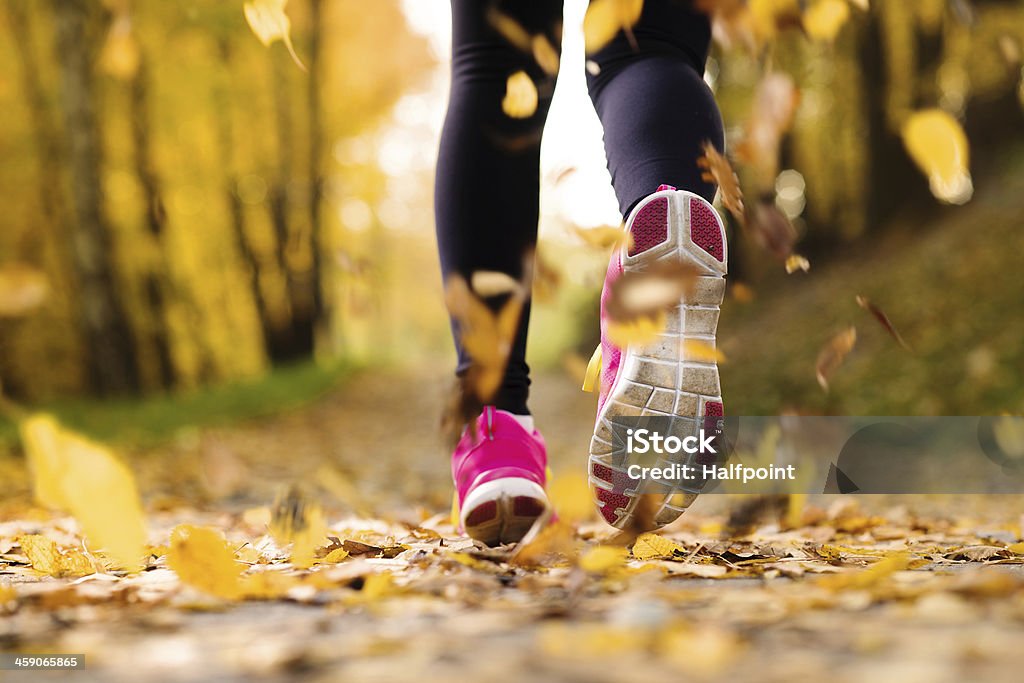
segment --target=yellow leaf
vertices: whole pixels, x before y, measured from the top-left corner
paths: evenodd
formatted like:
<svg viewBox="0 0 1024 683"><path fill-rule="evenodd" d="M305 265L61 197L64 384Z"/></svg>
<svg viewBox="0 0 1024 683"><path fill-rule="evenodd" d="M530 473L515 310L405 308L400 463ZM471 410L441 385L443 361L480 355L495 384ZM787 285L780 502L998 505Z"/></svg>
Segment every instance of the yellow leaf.
<svg viewBox="0 0 1024 683"><path fill-rule="evenodd" d="M586 368L582 385L582 390L586 392L593 392L597 387L602 368L602 347L598 344Z"/></svg>
<svg viewBox="0 0 1024 683"><path fill-rule="evenodd" d="M479 296L484 298L512 293L520 289L520 283L510 275L501 272L480 270L472 273L470 281L472 290Z"/></svg>
<svg viewBox="0 0 1024 683"><path fill-rule="evenodd" d="M595 510L591 492L586 477L578 473L572 472L561 473L556 477L549 477L548 486L548 493L549 499L560 520L568 524L576 523L587 519L592 516Z"/></svg>
<svg viewBox="0 0 1024 683"><path fill-rule="evenodd" d="M590 54L599 50L613 40L620 30L630 31L640 18L643 8L643 0L591 0L584 18L583 27L586 53Z"/></svg>
<svg viewBox="0 0 1024 683"><path fill-rule="evenodd" d="M806 273L810 268L810 264L808 259L801 255L797 254L792 254L785 260L785 269L788 275L800 270Z"/></svg>
<svg viewBox="0 0 1024 683"><path fill-rule="evenodd" d="M531 42L532 50L535 60L542 69L549 75L558 75L560 59L558 52L548 39L542 34L535 35Z"/></svg>
<svg viewBox="0 0 1024 683"><path fill-rule="evenodd" d="M824 42L832 42L848 19L850 14L849 6L845 0L819 0L808 7L803 15L803 24L806 32L812 39Z"/></svg>
<svg viewBox="0 0 1024 683"><path fill-rule="evenodd" d="M602 250L621 247L625 245L627 249L632 245L632 235L620 226L604 226L586 229L573 226L573 231L589 246Z"/></svg>
<svg viewBox="0 0 1024 683"><path fill-rule="evenodd" d="M973 194L973 186L969 168L969 148L966 136L959 122L951 115L939 109L929 109L913 113L902 126L902 139L910 156L927 177L933 195L941 201L953 204L962 204L967 202Z"/></svg>
<svg viewBox="0 0 1024 683"><path fill-rule="evenodd" d="M1019 542L1014 544L1008 545L1006 549L1015 554L1020 555L1024 555L1024 542Z"/></svg>
<svg viewBox="0 0 1024 683"><path fill-rule="evenodd" d="M399 592L391 572L380 572L382 573L372 574L365 578L361 594L364 599L371 602L385 598L395 594Z"/></svg>
<svg viewBox="0 0 1024 683"><path fill-rule="evenodd" d="M824 586L833 590L865 590L873 587L895 573L907 569L910 564L910 555L906 552L897 552L887 556L863 570L857 572L835 575L823 578L820 583Z"/></svg>
<svg viewBox="0 0 1024 683"><path fill-rule="evenodd" d="M659 535L651 533L643 533L635 541L632 549L632 553L635 558L642 560L647 560L673 557L677 552L683 552L686 550L681 545L671 540Z"/></svg>
<svg viewBox="0 0 1024 683"><path fill-rule="evenodd" d="M724 354L711 343L698 339L686 338L683 342L682 347L684 358L692 361L708 363L722 363L726 362L726 358Z"/></svg>
<svg viewBox="0 0 1024 683"><path fill-rule="evenodd" d="M627 549L620 547L603 545L592 548L581 556L579 560L579 567L588 573L599 574L606 574L611 571L622 567L627 559Z"/></svg>
<svg viewBox="0 0 1024 683"><path fill-rule="evenodd" d="M17 599L17 592L12 586L0 585L0 608L9 603Z"/></svg>
<svg viewBox="0 0 1024 683"><path fill-rule="evenodd" d="M343 548L336 548L328 553L321 561L321 563L327 563L327 564L340 562L348 557L349 553Z"/></svg>
<svg viewBox="0 0 1024 683"><path fill-rule="evenodd" d="M294 62L305 71L305 67L295 52L290 35L290 21L284 10L288 0L253 0L244 4L243 9L246 20L253 32L264 46L269 46L277 40L281 40L285 45Z"/></svg>
<svg viewBox="0 0 1024 683"><path fill-rule="evenodd" d="M505 114L512 118L521 119L530 117L535 113L538 103L538 94L532 79L523 71L517 71L508 77L505 96L502 102L502 108Z"/></svg>
<svg viewBox="0 0 1024 683"><path fill-rule="evenodd" d="M241 576L246 567L234 560L234 550L219 532L214 529L189 525L179 525L173 529L167 561L168 567L174 571L184 583L212 595L235 601L243 596Z"/></svg>
<svg viewBox="0 0 1024 683"><path fill-rule="evenodd" d="M626 322L615 322L609 321L606 330L608 338L614 345L624 348L631 345L640 345L654 340L664 330L667 316L664 311L660 311L656 315L639 317L634 320Z"/></svg>
<svg viewBox="0 0 1024 683"><path fill-rule="evenodd" d="M37 535L28 535L19 537L18 542L24 554L28 557L33 569L42 573L56 577L78 577L96 573L93 563L81 551L73 550L62 553L55 542L45 536Z"/></svg>
<svg viewBox="0 0 1024 683"><path fill-rule="evenodd" d="M18 263L9 263L0 269L0 318L25 315L41 305L50 293L47 279L44 273L30 266Z"/></svg>
<svg viewBox="0 0 1024 683"><path fill-rule="evenodd" d="M32 415L21 422L20 429L32 473L36 498L41 504L66 510L76 518L91 547L104 553L122 567L133 570L141 568L141 559L145 554L146 533L143 512L133 476L128 468L107 448L60 426L55 419L47 415Z"/></svg>
<svg viewBox="0 0 1024 683"><path fill-rule="evenodd" d="M239 597L255 599L273 599L281 597L291 589L299 584L299 580L296 576L275 571L263 571L258 573L242 576L239 582Z"/></svg>

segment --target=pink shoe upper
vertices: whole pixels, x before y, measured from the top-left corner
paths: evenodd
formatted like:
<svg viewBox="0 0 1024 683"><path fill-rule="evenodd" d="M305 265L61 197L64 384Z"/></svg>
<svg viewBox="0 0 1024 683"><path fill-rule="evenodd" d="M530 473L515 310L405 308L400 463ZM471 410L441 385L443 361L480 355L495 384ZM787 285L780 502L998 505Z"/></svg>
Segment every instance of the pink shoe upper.
<svg viewBox="0 0 1024 683"><path fill-rule="evenodd" d="M457 492L459 505L463 504L468 493L475 487L486 482L508 477L525 478L543 487L546 483L547 456L545 443L539 431L528 432L511 413L487 405L473 425L467 427L452 456L452 473ZM476 429L475 439L471 427Z"/></svg>

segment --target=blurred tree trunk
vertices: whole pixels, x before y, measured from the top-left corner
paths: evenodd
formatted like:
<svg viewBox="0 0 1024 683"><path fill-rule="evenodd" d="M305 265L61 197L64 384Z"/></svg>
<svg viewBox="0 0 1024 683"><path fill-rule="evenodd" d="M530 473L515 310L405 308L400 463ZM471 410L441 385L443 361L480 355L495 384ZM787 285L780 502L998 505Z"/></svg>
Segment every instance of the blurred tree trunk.
<svg viewBox="0 0 1024 683"><path fill-rule="evenodd" d="M80 301L81 323L88 352L92 388L101 395L139 390L139 382L129 325L119 293L112 257L111 233L105 212L102 182L102 146L97 117L93 63L98 42L94 24L102 11L99 4L91 0L51 0L55 17L57 58L61 75L61 99L69 156L72 203L77 226L71 243Z"/></svg>
<svg viewBox="0 0 1024 683"><path fill-rule="evenodd" d="M288 343L288 330L281 327L270 314L268 303L261 282L262 267L247 233L245 211L239 192L239 177L235 152L235 137L232 117L230 93L227 86L230 82L232 69L232 48L229 35L223 34L218 37L217 48L223 74L215 93L216 100L218 149L221 167L224 171L225 197L228 204L233 233L237 247L249 274L249 280L256 307L265 346L268 351L281 348Z"/></svg>
<svg viewBox="0 0 1024 683"><path fill-rule="evenodd" d="M322 206L324 185L323 168L323 151L324 137L321 94L322 78L323 0L310 0L310 34L307 101L309 121L309 195L310 247L311 255L309 276L312 299L312 318L309 323L315 340L318 328L322 323L325 310L322 289L322 269L321 250L323 246L322 227Z"/></svg>
<svg viewBox="0 0 1024 683"><path fill-rule="evenodd" d="M143 284L146 301L148 305L146 339L155 354L157 366L157 378L160 388L167 389L174 385L175 377L167 310L168 289L171 285L166 249L163 244L167 213L163 199L160 180L155 169L153 157L153 144L150 132L151 122L149 72L147 57L141 47L138 67L130 82L131 128L136 173L144 198L146 226L158 254L157 263L147 269Z"/></svg>

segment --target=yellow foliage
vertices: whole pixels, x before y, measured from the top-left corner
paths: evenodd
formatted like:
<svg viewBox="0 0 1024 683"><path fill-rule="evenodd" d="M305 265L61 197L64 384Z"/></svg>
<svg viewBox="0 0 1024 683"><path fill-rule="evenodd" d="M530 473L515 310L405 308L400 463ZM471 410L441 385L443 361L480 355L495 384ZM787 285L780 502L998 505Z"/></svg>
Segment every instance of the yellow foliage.
<svg viewBox="0 0 1024 683"><path fill-rule="evenodd" d="M716 346L703 340L687 338L683 340L682 348L684 356L687 360L709 363L722 363L726 362L726 357Z"/></svg>
<svg viewBox="0 0 1024 683"><path fill-rule="evenodd" d="M973 193L973 186L969 168L969 147L967 138L959 122L950 114L939 109L928 109L912 113L903 125L901 130L903 141L911 157L928 178L932 194L941 201L953 204L963 204L970 200Z"/></svg>
<svg viewBox="0 0 1024 683"><path fill-rule="evenodd" d="M808 35L813 39L824 42L833 42L850 15L850 11L846 0L818 0L807 8L803 15L803 25Z"/></svg>
<svg viewBox="0 0 1024 683"><path fill-rule="evenodd" d="M616 569L623 567L629 552L623 547L601 545L590 549L579 558L579 567L588 573L604 575Z"/></svg>
<svg viewBox="0 0 1024 683"><path fill-rule="evenodd" d="M535 113L538 103L538 94L532 79L523 71L517 71L508 77L506 85L506 93L502 101L502 111L511 118L521 119L528 118Z"/></svg>
<svg viewBox="0 0 1024 683"><path fill-rule="evenodd" d="M561 520L569 524L575 523L588 519L593 513L595 509L589 486L586 477L574 472L560 473L558 477L550 478L548 484L548 495L552 505Z"/></svg>
<svg viewBox="0 0 1024 683"><path fill-rule="evenodd" d="M315 551L326 541L327 525L323 512L319 506L305 499L297 489L289 489L275 503L269 528L271 533L280 544L292 544L290 556L292 564L299 568L309 568L314 563Z"/></svg>
<svg viewBox="0 0 1024 683"><path fill-rule="evenodd" d="M652 533L643 533L635 540L632 550L632 554L636 559L645 560L668 558L673 557L677 551L681 552L685 550L681 545L671 540L659 535Z"/></svg>
<svg viewBox="0 0 1024 683"><path fill-rule="evenodd" d="M623 347L642 344L652 341L664 330L667 317L665 311L659 311L655 316L643 316L627 322L609 322L606 329L608 339L617 346Z"/></svg>
<svg viewBox="0 0 1024 683"><path fill-rule="evenodd" d="M51 415L35 414L20 422L20 430L33 478L34 492L37 500L44 505L65 510L75 517L89 543L125 569L139 569L145 552L146 531L142 508L132 473L109 449L63 427Z"/></svg>

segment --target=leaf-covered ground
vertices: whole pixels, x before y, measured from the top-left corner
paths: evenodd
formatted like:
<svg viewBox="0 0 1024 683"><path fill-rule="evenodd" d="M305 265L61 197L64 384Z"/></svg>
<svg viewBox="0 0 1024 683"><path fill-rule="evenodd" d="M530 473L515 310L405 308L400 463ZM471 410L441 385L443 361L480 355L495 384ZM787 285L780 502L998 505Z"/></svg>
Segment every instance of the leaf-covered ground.
<svg viewBox="0 0 1024 683"><path fill-rule="evenodd" d="M437 377L363 374L312 407L236 428L182 434L173 444L130 457L146 501L150 550L145 571L132 575L108 570L78 537L76 523L30 506L23 469L11 458L0 459L11 491L0 512L0 648L4 651L86 653L88 665L75 680L520 680L527 675L539 680L891 680L906 681L1015 680L1024 663L1024 545L1020 545L1020 504L1015 498L817 498L780 507L769 501L706 496L661 536L641 536L629 552L604 525L589 518L555 527L524 549L484 549L455 534L447 521L448 477L436 431ZM556 473L555 494L572 518L582 514L577 483L592 408L567 379L541 376L536 385L535 410L549 440ZM324 511L327 537L304 563L268 532L272 503L286 481L304 486L306 510ZM5 680L33 680L41 675L6 672ZM37 534L56 541L57 554Z"/></svg>

